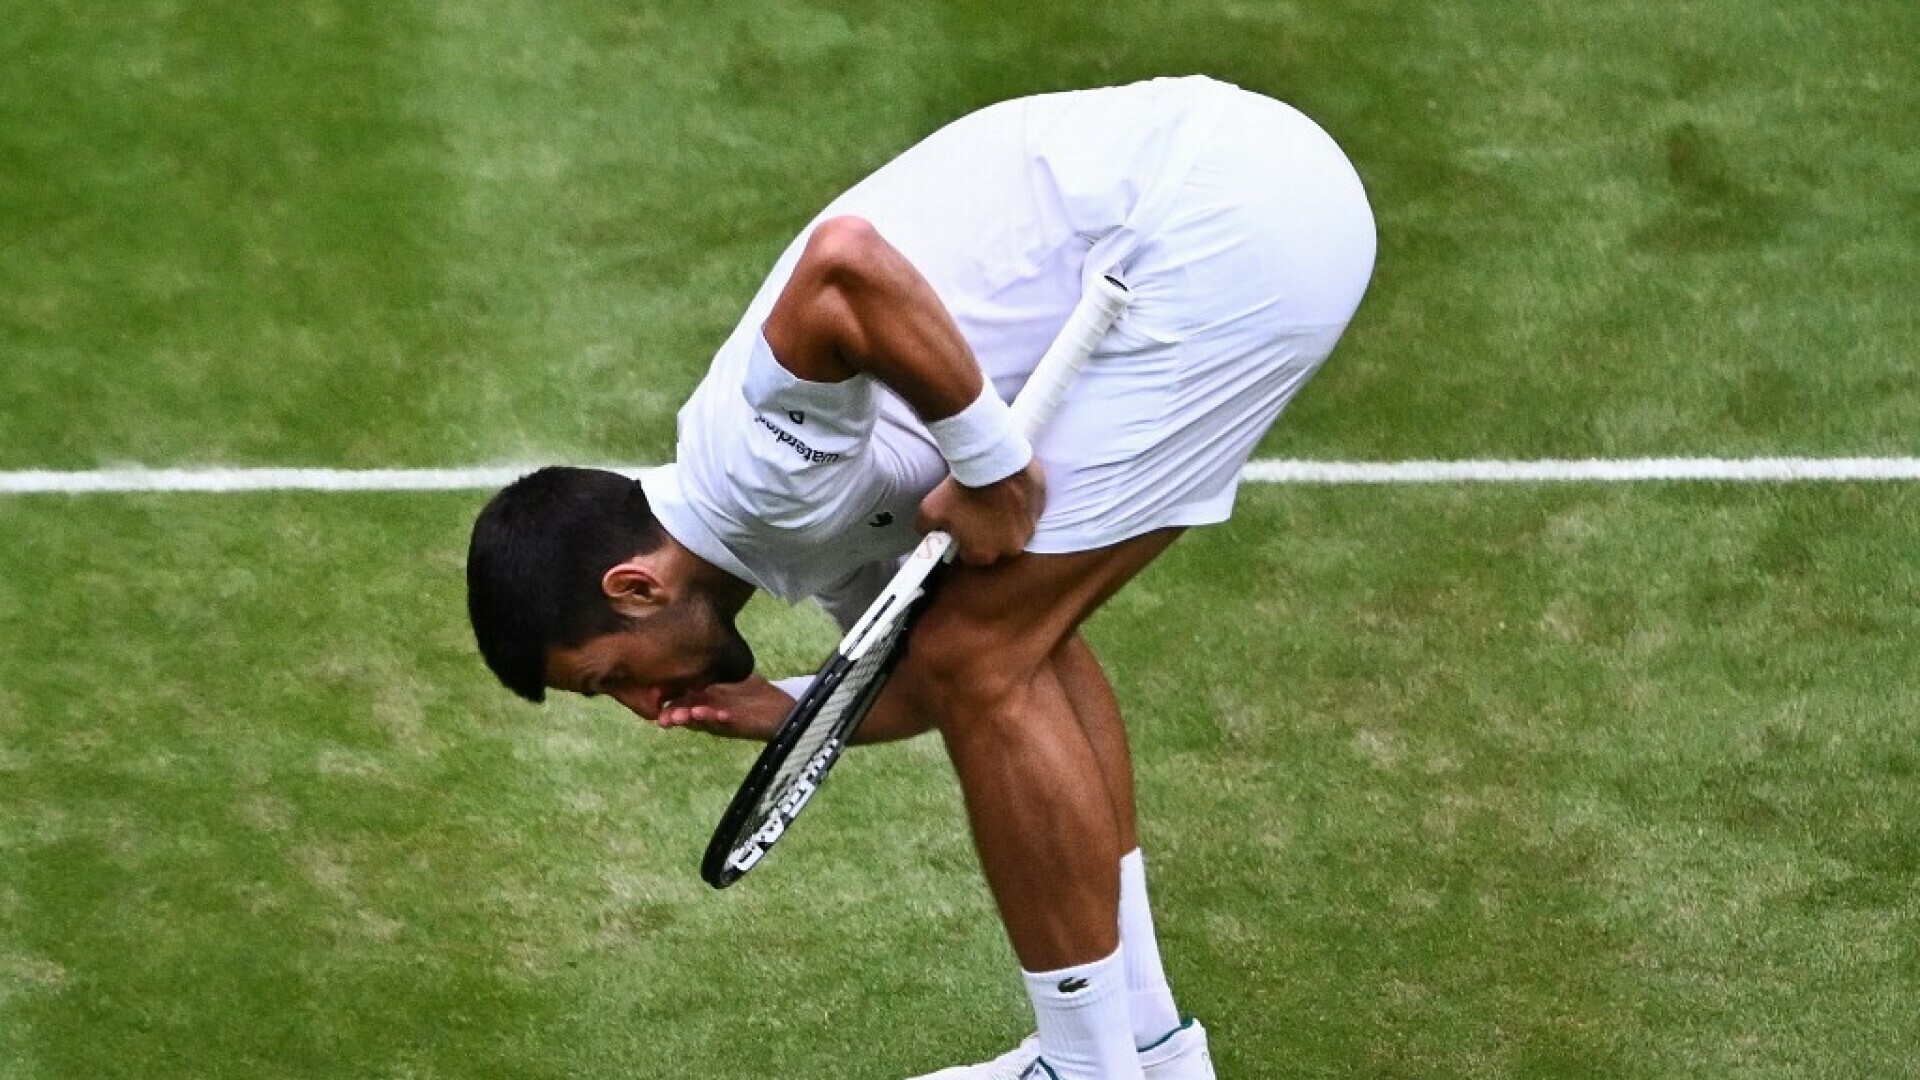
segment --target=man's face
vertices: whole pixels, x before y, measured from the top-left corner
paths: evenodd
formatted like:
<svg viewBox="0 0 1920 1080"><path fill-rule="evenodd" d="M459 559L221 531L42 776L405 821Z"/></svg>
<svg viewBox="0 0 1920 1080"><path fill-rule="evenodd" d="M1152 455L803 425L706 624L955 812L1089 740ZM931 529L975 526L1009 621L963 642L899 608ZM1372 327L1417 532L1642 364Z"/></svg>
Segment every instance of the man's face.
<svg viewBox="0 0 1920 1080"><path fill-rule="evenodd" d="M581 693L589 697L605 694L647 720L657 719L665 704L687 693L717 683L739 682L752 674L755 660L751 649L737 629L731 615L723 614L713 596L689 590L634 613L627 628L593 638L578 646L549 651L546 682L553 689Z"/></svg>

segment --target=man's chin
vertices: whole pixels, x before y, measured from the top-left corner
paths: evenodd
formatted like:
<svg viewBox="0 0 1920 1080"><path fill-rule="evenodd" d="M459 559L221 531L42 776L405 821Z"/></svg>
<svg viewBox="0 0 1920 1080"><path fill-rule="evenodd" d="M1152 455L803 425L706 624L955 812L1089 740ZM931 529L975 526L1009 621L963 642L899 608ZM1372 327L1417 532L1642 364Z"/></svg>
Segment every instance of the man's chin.
<svg viewBox="0 0 1920 1080"><path fill-rule="evenodd" d="M735 683L743 681L753 674L756 664L756 659L751 647L744 639L736 638L722 652L710 669L709 674L713 683Z"/></svg>

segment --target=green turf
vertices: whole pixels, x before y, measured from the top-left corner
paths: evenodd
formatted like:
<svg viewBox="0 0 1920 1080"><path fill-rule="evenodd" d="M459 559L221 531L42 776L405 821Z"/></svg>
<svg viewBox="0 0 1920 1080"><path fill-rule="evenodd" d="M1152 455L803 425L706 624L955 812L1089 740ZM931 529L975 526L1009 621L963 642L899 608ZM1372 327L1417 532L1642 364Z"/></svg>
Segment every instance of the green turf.
<svg viewBox="0 0 1920 1080"><path fill-rule="evenodd" d="M11 9L0 41L0 469L187 463L367 466L663 458L674 408L792 230L841 187L949 118L1004 95L1202 69L1301 104L1349 147L1382 226L1380 273L1351 337L1265 448L1306 458L1915 452L1920 420L1920 84L1912 76L1920 8L1887 0L1852 4L1168 3L296 3L90 2ZM1182 1004L1206 1018L1226 1077L1895 1077L1911 1075L1920 1032L1920 490L1898 485L1247 489L1234 523L1183 540L1092 627L1133 720L1160 925ZM694 862L751 748L647 731L602 702L523 706L489 683L463 627L459 562L478 495L0 498L0 1080L132 1077L896 1077L1004 1049L1029 1024L935 744L862 750L765 870L724 895L698 884ZM831 639L818 613L756 602L750 629L774 666L800 669Z"/></svg>
<svg viewBox="0 0 1920 1080"><path fill-rule="evenodd" d="M1093 627L1132 712L1163 932L1183 999L1212 1023L1228 1076L1897 1076L1916 1039L1916 764L1920 623L1919 498L1898 486L1822 489L1256 492L1235 527L1190 537ZM934 744L863 750L763 873L721 896L692 872L705 832L744 765L745 749L644 730L603 703L525 707L488 686L455 619L467 496L19 500L0 505L6 723L0 730L2 1060L19 1076L666 1076L662 1062L702 1061L707 1076L894 1076L1018 1036L1019 998ZM810 614L764 605L752 620L774 666L804 665L822 636ZM866 1048L854 1066L836 1065L849 1039Z"/></svg>
<svg viewBox="0 0 1920 1080"><path fill-rule="evenodd" d="M0 465L84 467L114 461L374 465L573 456L655 461L670 449L669 416L788 234L841 187L948 118L1000 95L1203 69L1300 103L1348 145L1372 191L1383 234L1378 282L1348 346L1272 449L1353 456L1900 451L1919 425L1913 251L1920 242L1920 168L1909 147L1920 113L1908 42L1920 36L1920 8L1889 1L1843 5L1611 3L1554 10L1481 0L1425 5L1207 3L937 4L377 4L318 1L283 7L95 3L22 9L0 33L18 63L0 67L0 344L10 359L0 426Z"/></svg>

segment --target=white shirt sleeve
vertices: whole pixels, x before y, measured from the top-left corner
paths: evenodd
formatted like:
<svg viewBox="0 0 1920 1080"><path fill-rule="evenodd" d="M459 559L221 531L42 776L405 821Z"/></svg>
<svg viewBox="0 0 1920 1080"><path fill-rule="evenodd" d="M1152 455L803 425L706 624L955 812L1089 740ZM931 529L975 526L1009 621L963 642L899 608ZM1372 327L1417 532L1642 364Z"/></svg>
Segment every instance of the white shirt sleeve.
<svg viewBox="0 0 1920 1080"><path fill-rule="evenodd" d="M870 494L862 461L876 421L875 382L862 374L833 384L802 380L781 365L761 334L756 334L738 392L745 411L734 413L735 436L727 441L731 449L716 478L746 516L787 535L783 543L802 561L807 549L825 542L848 521L859 520Z"/></svg>
<svg viewBox="0 0 1920 1080"><path fill-rule="evenodd" d="M863 440L871 433L876 414L873 380L862 374L837 382L825 383L803 380L780 363L761 332L754 336L741 389L746 401L757 413L808 437L809 444L828 445L828 450L842 448L843 442Z"/></svg>

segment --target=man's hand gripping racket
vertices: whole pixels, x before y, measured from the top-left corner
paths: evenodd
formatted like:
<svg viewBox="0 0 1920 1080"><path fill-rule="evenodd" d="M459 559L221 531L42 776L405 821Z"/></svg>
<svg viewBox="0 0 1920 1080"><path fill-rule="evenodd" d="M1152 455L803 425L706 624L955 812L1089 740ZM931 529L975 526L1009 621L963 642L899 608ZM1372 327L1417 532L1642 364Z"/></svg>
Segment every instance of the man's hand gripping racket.
<svg viewBox="0 0 1920 1080"><path fill-rule="evenodd" d="M929 532L906 559L893 579L847 634L771 738L727 808L707 848L701 867L702 878L715 888L725 888L758 864L797 818L848 744L905 651L913 619L930 596L933 572L953 558L955 542L946 532ZM1109 276L1096 281L1083 296L1012 405L1016 424L1033 441L1058 410L1068 389L1129 301L1126 288Z"/></svg>

